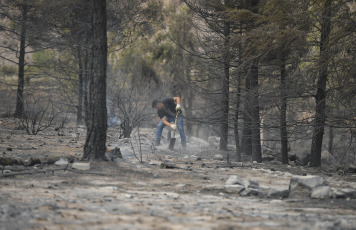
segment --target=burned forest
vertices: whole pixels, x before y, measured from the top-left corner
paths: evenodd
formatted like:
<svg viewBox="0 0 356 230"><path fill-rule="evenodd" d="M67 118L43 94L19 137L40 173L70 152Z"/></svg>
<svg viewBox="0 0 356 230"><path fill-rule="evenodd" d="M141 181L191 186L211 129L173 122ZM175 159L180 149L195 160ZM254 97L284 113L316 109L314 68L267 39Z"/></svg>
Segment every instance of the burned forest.
<svg viewBox="0 0 356 230"><path fill-rule="evenodd" d="M291 229L355 229L356 222L356 3L350 0L252 0L60 0L0 0L0 229Z"/></svg>

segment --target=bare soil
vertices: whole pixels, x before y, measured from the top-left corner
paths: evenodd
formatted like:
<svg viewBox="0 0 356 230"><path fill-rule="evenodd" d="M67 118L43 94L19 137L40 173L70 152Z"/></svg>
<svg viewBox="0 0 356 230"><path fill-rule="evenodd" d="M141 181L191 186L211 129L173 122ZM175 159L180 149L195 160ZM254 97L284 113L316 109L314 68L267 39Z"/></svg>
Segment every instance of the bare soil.
<svg viewBox="0 0 356 230"><path fill-rule="evenodd" d="M109 149L120 147L124 158L105 162L91 162L89 170L82 171L73 169L68 165L64 167L53 164L58 159L65 158L75 162L80 161L85 139L85 130L68 125L64 128L57 130L53 127L36 135L27 135L24 130L19 130L19 121L3 117L0 121L0 156L4 158L20 159L25 165L11 165L1 166L0 189L0 229L356 229L356 199L329 199L321 200L308 197L277 199L264 198L257 196L243 196L227 192L223 186L230 175L236 175L243 180L253 180L263 187L288 188L292 175L322 175L331 187L356 189L356 176L351 174L345 175L336 171L319 168L312 168L283 165L277 162L251 163L249 156L243 156L243 163L233 162L229 164L224 160L216 159L216 154L233 157L233 152L221 152L202 142L190 142L186 151L181 148L177 139L174 152L169 150L167 140L155 150L150 143L154 140L154 129L140 129L142 161L137 136L131 139L119 140L116 128L109 128L107 145ZM40 159L40 163L35 164L35 159Z"/></svg>

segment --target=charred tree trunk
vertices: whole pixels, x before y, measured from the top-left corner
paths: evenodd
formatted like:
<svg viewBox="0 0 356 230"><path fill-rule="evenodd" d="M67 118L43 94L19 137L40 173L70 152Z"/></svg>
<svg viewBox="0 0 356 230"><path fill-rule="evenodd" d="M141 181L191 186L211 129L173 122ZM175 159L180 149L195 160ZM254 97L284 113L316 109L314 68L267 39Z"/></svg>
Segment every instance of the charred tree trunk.
<svg viewBox="0 0 356 230"><path fill-rule="evenodd" d="M224 69L224 76L222 82L222 100L221 98L222 113L220 129L220 150L226 151L228 148L227 149L228 137L228 124L229 120L228 116L229 112L229 91L230 69L230 51L229 44L230 28L230 24L229 22L225 22L224 29L224 55L223 59Z"/></svg>
<svg viewBox="0 0 356 230"><path fill-rule="evenodd" d="M241 99L241 69L238 69L237 71L236 88L236 98L235 113L234 132L235 141L236 151L236 161L240 162L242 161L241 152L239 128L239 114ZM238 66L242 67L241 59L242 61L242 47L240 44L238 47ZM242 29L240 26L240 36L242 33Z"/></svg>
<svg viewBox="0 0 356 230"><path fill-rule="evenodd" d="M91 74L89 82L89 103L88 122L86 142L84 148L84 153L83 158L90 160L105 160L107 125L106 91L106 81L107 59L107 30L106 7L106 0L92 0L93 8L92 18L93 34L92 57L92 63Z"/></svg>
<svg viewBox="0 0 356 230"><path fill-rule="evenodd" d="M281 143L281 147L282 163L284 164L288 164L288 138L286 117L287 109L287 95L286 76L287 78L286 69L285 59L283 56L281 59L280 72L281 76L280 83L281 106L280 115L280 127Z"/></svg>
<svg viewBox="0 0 356 230"><path fill-rule="evenodd" d="M236 151L236 161L241 162L241 149L239 139L239 126L238 128L239 120L239 114L240 102L240 98L241 88L240 90L241 80L239 72L237 78L237 87L236 98L235 113L234 132L235 141Z"/></svg>
<svg viewBox="0 0 356 230"><path fill-rule="evenodd" d="M81 124L82 122L83 98L83 68L82 57L82 53L79 46L78 48L77 46L78 64L78 69L79 67L78 75L78 96L77 115L77 125Z"/></svg>
<svg viewBox="0 0 356 230"><path fill-rule="evenodd" d="M321 166L321 158L322 142L324 133L324 129L326 117L326 85L328 74L329 49L329 39L331 31L331 10L332 0L325 0L322 16L321 31L320 48L319 71L319 75L317 83L317 91L315 97L316 105L315 110L315 114L314 127L312 141L311 152L310 165L314 167Z"/></svg>
<svg viewBox="0 0 356 230"><path fill-rule="evenodd" d="M258 74L258 61L254 60L252 65L251 68L251 90L252 94L251 117L252 125L251 123L252 143L252 161L257 161L258 163L262 162L261 144L260 129L260 116L259 111L260 113L259 105Z"/></svg>
<svg viewBox="0 0 356 230"><path fill-rule="evenodd" d="M22 12L21 10L22 18L21 30L20 41L20 46L19 61L18 65L19 69L18 74L18 83L17 92L16 105L16 109L13 117L20 118L23 116L24 112L24 100L23 96L24 92L24 83L25 85L24 76L25 61L26 43L27 24L28 12L28 7L25 3L22 7Z"/></svg>
<svg viewBox="0 0 356 230"><path fill-rule="evenodd" d="M88 113L89 109L88 94L89 77L91 74L91 70L90 72L89 66L91 66L90 61L91 63L90 53L87 49L85 52L84 69L84 80L84 86L83 84L84 90L84 105L85 125L88 126L88 117L89 117Z"/></svg>
<svg viewBox="0 0 356 230"><path fill-rule="evenodd" d="M250 80L248 76L245 80L245 92L244 100L243 121L243 126L241 142L241 151L246 154L248 155L252 155L252 146L251 119L251 93Z"/></svg>

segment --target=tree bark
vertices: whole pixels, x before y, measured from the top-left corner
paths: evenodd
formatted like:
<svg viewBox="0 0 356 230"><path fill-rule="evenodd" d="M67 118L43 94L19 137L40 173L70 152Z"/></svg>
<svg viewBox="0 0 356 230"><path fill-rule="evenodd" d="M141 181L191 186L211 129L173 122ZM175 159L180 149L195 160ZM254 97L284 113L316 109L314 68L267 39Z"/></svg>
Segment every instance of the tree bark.
<svg viewBox="0 0 356 230"><path fill-rule="evenodd" d="M25 57L26 49L26 41L27 25L28 11L28 7L25 3L22 7L21 11L22 17L21 31L20 40L20 46L19 61L18 65L19 69L18 74L18 83L17 92L16 105L16 109L14 115L14 117L19 118L23 117L24 111L24 100L23 96L24 88L24 83L25 85L24 78Z"/></svg>
<svg viewBox="0 0 356 230"><path fill-rule="evenodd" d="M259 116L260 111L259 107L258 76L258 61L254 60L252 65L251 68L251 88L252 96L251 113L251 117L252 125L251 123L252 143L252 161L256 161L259 163L263 162L262 161L261 145L260 128L260 114Z"/></svg>
<svg viewBox="0 0 356 230"><path fill-rule="evenodd" d="M77 47L78 63L78 69L79 67L78 76L78 95L77 114L77 125L79 125L82 123L82 119L83 97L83 68L82 57L82 53L79 46Z"/></svg>
<svg viewBox="0 0 356 230"><path fill-rule="evenodd" d="M90 160L105 160L107 126L106 90L106 81L107 59L107 30L106 7L106 0L92 0L93 7L92 18L93 33L92 56L92 62L91 75L89 81L89 105L87 134L83 158Z"/></svg>
<svg viewBox="0 0 356 230"><path fill-rule="evenodd" d="M281 59L280 72L281 76L280 83L281 106L280 117L280 127L281 143L281 147L282 163L284 164L288 164L288 138L286 117L287 109L287 99L286 72L286 66L285 59L283 56Z"/></svg>
<svg viewBox="0 0 356 230"><path fill-rule="evenodd" d="M241 157L241 148L239 140L239 130L238 126L239 122L239 117L240 99L240 95L241 91L240 87L241 83L241 78L239 72L237 78L237 87L236 98L235 113L234 132L235 141L236 151L236 161L241 162L242 158Z"/></svg>
<svg viewBox="0 0 356 230"><path fill-rule="evenodd" d="M224 29L224 54L223 58L224 70L224 76L222 82L222 97L221 99L222 113L220 129L220 150L226 151L228 148L227 149L228 137L228 128L229 116L228 118L229 110L229 98L230 64L230 47L229 49L230 24L229 22L225 22Z"/></svg>
<svg viewBox="0 0 356 230"><path fill-rule="evenodd" d="M239 69L237 69L237 73L236 92L236 96L235 113L234 132L235 143L236 151L236 161L240 162L242 161L241 150L239 128L239 117L241 98L241 72L243 72ZM241 63L242 57L242 46L238 44L238 66L242 66L242 61ZM239 34L242 35L242 29L240 26L240 30Z"/></svg>
<svg viewBox="0 0 356 230"><path fill-rule="evenodd" d="M315 116L313 133L311 151L310 165L316 167L321 166L321 154L323 137L324 133L324 129L326 117L326 85L328 74L329 46L329 39L331 31L331 10L332 0L325 0L323 11L321 16L322 20L321 27L320 52L319 65L319 74L317 84L317 90L315 98L316 99Z"/></svg>
<svg viewBox="0 0 356 230"><path fill-rule="evenodd" d="M241 151L246 154L248 155L252 155L252 143L251 122L251 93L250 80L248 75L245 80L245 90L244 103L243 122L243 126L241 142Z"/></svg>

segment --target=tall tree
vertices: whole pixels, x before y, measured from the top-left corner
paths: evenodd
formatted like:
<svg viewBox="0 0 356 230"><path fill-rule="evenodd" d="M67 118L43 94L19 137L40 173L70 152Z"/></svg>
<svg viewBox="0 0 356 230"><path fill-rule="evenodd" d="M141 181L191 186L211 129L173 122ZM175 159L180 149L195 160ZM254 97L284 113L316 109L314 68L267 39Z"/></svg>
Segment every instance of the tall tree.
<svg viewBox="0 0 356 230"><path fill-rule="evenodd" d="M91 75L89 81L89 104L87 133L84 151L83 159L96 160L105 160L107 125L106 91L106 81L107 59L107 29L106 0L92 0L92 22L93 34Z"/></svg>
<svg viewBox="0 0 356 230"><path fill-rule="evenodd" d="M320 53L318 65L318 73L317 88L315 98L315 114L314 127L312 139L311 154L311 158L310 162L311 166L321 166L321 154L324 131L325 122L326 118L326 84L328 76L328 70L330 54L330 40L331 28L332 6L333 0L325 0L322 7L321 21L320 30L321 28L320 43Z"/></svg>
<svg viewBox="0 0 356 230"><path fill-rule="evenodd" d="M24 99L23 97L25 81L24 80L25 68L26 38L28 15L28 10L29 6L25 3L20 3L19 6L21 9L21 15L22 17L21 22L20 43L20 49L18 67L19 68L18 75L18 82L16 102L16 109L14 115L15 117L20 118L23 116L24 110Z"/></svg>

